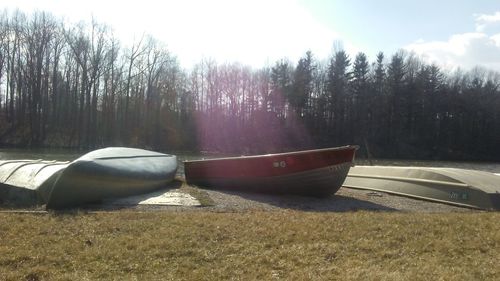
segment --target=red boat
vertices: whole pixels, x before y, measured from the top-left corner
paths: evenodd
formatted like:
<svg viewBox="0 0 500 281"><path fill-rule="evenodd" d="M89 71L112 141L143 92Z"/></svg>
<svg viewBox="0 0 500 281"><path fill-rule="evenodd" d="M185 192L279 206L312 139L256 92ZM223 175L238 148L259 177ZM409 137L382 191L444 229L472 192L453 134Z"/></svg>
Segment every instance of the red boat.
<svg viewBox="0 0 500 281"><path fill-rule="evenodd" d="M333 194L341 187L353 163L357 146L343 146L343 147L320 149L285 153L212 159L191 161L184 161L186 182L190 184L216 189L241 190L260 192L296 194L318 196L323 196Z"/></svg>

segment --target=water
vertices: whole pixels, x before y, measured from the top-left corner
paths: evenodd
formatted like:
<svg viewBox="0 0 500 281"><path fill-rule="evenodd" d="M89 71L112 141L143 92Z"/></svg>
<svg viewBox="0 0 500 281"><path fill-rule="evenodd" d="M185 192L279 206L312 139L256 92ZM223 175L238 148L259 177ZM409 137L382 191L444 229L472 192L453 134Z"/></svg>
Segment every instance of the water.
<svg viewBox="0 0 500 281"><path fill-rule="evenodd" d="M405 160L376 159L372 161L373 165L396 166L413 166L436 167L446 167L457 168L486 171L494 173L500 173L500 163L484 162L465 162L443 161L427 161ZM14 149L0 149L0 161L4 160L25 159L40 159L47 160L72 161L86 153L83 152L77 152L73 150L52 150L48 149L42 150ZM206 158L213 158L217 155L199 154L181 152L183 153L175 153L180 163L185 160L194 160ZM356 159L356 165L369 165L369 161L365 159Z"/></svg>
<svg viewBox="0 0 500 281"><path fill-rule="evenodd" d="M27 159L34 160L38 159L47 160L68 161L72 161L83 155L85 153L80 153L73 150L55 149L39 149L35 150L25 149L0 149L0 161L9 160L14 160Z"/></svg>

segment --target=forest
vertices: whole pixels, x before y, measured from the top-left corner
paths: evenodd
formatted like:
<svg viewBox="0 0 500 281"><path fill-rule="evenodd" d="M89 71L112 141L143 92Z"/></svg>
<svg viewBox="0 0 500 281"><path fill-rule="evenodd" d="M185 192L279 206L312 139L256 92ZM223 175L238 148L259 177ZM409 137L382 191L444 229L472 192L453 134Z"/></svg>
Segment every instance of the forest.
<svg viewBox="0 0 500 281"><path fill-rule="evenodd" d="M0 15L0 147L63 148L86 150L109 146L130 146L162 151L201 151L238 154L266 153L354 144L360 145L359 156L364 157L368 153L378 158L388 158L498 161L500 157L500 73L479 67L469 70L445 70L403 50L387 55L381 52L371 60L361 52L352 57L340 46L333 48L331 58L319 59L307 50L296 63L284 57L271 65L256 69L239 63L219 63L212 59L204 59L189 69L182 68L175 55L169 52L166 45L151 36L144 35L129 46L124 46L109 27L94 21L69 24L45 12L24 13L3 11Z"/></svg>

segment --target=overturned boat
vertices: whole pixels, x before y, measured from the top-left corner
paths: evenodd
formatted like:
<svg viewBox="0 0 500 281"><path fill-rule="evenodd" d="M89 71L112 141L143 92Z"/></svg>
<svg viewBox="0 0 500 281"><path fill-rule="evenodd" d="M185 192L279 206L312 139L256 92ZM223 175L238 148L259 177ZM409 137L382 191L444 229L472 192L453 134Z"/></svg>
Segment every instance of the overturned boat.
<svg viewBox="0 0 500 281"><path fill-rule="evenodd" d="M345 146L341 147L274 154L223 158L191 161L184 161L185 176L187 183L215 189L238 190L260 192L294 194L321 196L333 194L341 187L350 168L353 164L355 153L357 146Z"/></svg>
<svg viewBox="0 0 500 281"><path fill-rule="evenodd" d="M473 170L450 168L408 167L376 166L356 166L351 169L343 185L344 187L378 191L433 201L466 207L490 210L500 210L500 176L492 173Z"/></svg>
<svg viewBox="0 0 500 281"><path fill-rule="evenodd" d="M176 156L139 149L129 148L112 147L94 151L87 154L70 163L61 173L53 185L47 200L47 208L52 209L68 208L85 203L99 201L106 198L130 196L149 192L164 186L174 179L177 167L177 161Z"/></svg>
<svg viewBox="0 0 500 281"><path fill-rule="evenodd" d="M48 209L72 208L82 204L100 201L104 199L122 197L147 193L165 186L174 179L177 168L177 161L176 156L139 149L118 147L110 147L91 152L71 162L62 162L34 160L16 160L0 162L0 185L0 196L4 196L2 201L11 202L17 205L37 205L45 204Z"/></svg>
<svg viewBox="0 0 500 281"><path fill-rule="evenodd" d="M0 204L3 203L15 206L32 206L45 204L47 200L47 190L51 189L60 172L68 166L69 162L36 160L9 160L5 161L0 161Z"/></svg>

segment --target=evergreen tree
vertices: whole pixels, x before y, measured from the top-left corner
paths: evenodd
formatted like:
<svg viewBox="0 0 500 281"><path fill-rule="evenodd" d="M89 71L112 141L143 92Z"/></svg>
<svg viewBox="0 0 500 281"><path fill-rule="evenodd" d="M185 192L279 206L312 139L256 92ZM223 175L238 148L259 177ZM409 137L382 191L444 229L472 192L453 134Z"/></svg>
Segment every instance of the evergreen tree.
<svg viewBox="0 0 500 281"><path fill-rule="evenodd" d="M311 51L307 51L304 57L300 58L294 72L293 78L292 90L290 93L289 100L290 104L294 109L298 116L303 116L308 109L313 86L312 84L313 80L313 72L315 68Z"/></svg>
<svg viewBox="0 0 500 281"><path fill-rule="evenodd" d="M352 78L351 85L352 97L351 101L353 105L352 115L353 113L352 123L347 127L351 128L355 128L361 132L356 134L364 138L369 134L368 129L368 125L371 121L372 116L372 112L369 106L371 102L371 97L369 94L370 88L368 72L369 74L369 64L366 55L363 53L358 53L355 59L353 66ZM362 140L356 140L357 143L361 143Z"/></svg>
<svg viewBox="0 0 500 281"><path fill-rule="evenodd" d="M275 112L279 118L285 118L285 101L290 95L292 83L291 77L292 69L290 64L288 60L283 59L276 62L274 67L271 70L271 92L270 99L271 111Z"/></svg>
<svg viewBox="0 0 500 281"><path fill-rule="evenodd" d="M404 128L404 110L403 106L405 102L405 82L406 66L404 60L404 52L398 52L392 56L392 58L387 70L387 85L388 103L387 120L388 132L386 132L386 143L394 145L398 144Z"/></svg>
<svg viewBox="0 0 500 281"><path fill-rule="evenodd" d="M344 134L345 123L346 119L346 103L348 95L348 85L351 78L351 73L349 72L350 60L348 54L343 50L336 52L331 60L328 69L326 85L326 93L329 98L328 103L329 112L328 113L330 134L334 143L337 144L342 143L346 137Z"/></svg>

